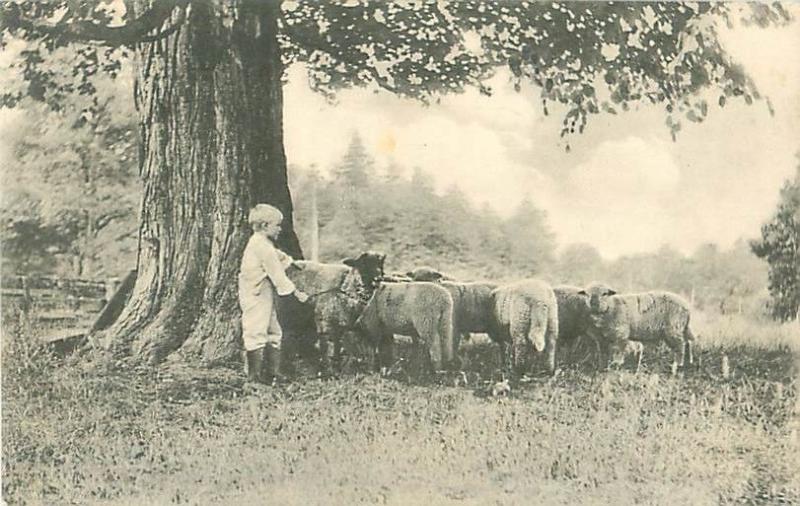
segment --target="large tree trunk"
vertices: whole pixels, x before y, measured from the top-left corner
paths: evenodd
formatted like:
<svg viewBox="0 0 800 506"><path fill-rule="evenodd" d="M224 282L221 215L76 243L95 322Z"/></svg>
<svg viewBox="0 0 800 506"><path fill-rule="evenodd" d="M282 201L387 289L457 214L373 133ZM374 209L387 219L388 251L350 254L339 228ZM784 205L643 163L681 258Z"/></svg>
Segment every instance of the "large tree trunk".
<svg viewBox="0 0 800 506"><path fill-rule="evenodd" d="M263 201L281 209L286 217L279 246L296 258L302 255L293 228L291 199L287 183L282 120L281 56L276 35L279 1L193 1L178 31L164 40L138 44L135 57L136 72L135 99L140 118L143 195L140 219L138 273L130 299L116 323L105 334L103 343L116 350L156 363L180 349L180 357L210 366L237 358L240 350L240 319L236 292L239 261L250 232L246 222L248 208ZM134 7L141 12L150 2L138 0Z"/></svg>

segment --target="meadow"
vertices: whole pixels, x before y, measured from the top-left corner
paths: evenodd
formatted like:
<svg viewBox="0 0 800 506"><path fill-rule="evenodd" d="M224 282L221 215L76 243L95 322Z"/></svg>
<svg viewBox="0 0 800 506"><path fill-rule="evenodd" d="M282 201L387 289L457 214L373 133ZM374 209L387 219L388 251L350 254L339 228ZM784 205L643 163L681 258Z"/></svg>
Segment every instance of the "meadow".
<svg viewBox="0 0 800 506"><path fill-rule="evenodd" d="M800 352L800 332L796 323L782 325L715 316L700 322L699 367L686 375L670 376L666 349L646 349L643 370L638 374L622 371L596 373L588 366L564 367L555 378L535 378L499 398L488 393L495 354L492 344L476 339L464 346L470 363L467 373L424 381L398 371L391 377L354 373L324 381L300 373L292 383L274 388L250 388L239 370L194 370L173 362L154 369L100 356L58 358L24 334L4 329L2 356L2 494L7 504L459 504L800 504L800 433L796 358ZM409 358L409 347L399 344L399 356ZM723 371L723 355L728 357L728 370Z"/></svg>

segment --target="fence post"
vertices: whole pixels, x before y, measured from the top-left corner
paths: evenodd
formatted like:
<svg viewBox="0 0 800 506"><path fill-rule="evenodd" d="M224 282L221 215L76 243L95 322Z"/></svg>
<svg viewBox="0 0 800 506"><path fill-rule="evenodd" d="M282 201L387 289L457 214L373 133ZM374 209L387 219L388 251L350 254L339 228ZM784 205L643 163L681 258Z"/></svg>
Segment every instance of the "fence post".
<svg viewBox="0 0 800 506"><path fill-rule="evenodd" d="M22 300L19 307L21 311L19 315L21 328L25 335L29 337L32 326L32 314L33 304L27 275L20 277L22 292Z"/></svg>
<svg viewBox="0 0 800 506"><path fill-rule="evenodd" d="M21 287L23 292L21 308L26 314L30 312L32 304L32 300L28 278L27 276L21 276Z"/></svg>

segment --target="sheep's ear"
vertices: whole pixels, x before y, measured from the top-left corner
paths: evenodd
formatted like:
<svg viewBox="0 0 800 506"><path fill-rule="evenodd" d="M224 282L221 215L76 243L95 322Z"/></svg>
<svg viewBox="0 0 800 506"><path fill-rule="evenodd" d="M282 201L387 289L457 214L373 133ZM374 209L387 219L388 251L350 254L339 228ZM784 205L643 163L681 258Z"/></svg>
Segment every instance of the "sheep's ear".
<svg viewBox="0 0 800 506"><path fill-rule="evenodd" d="M347 258L343 260L342 259L342 263L347 266L351 267L355 267L357 260L351 258Z"/></svg>
<svg viewBox="0 0 800 506"><path fill-rule="evenodd" d="M615 290L611 289L610 288L607 292L608 295L614 295L618 293Z"/></svg>
<svg viewBox="0 0 800 506"><path fill-rule="evenodd" d="M588 296L588 293L584 290L580 290L576 293L578 293L578 295Z"/></svg>

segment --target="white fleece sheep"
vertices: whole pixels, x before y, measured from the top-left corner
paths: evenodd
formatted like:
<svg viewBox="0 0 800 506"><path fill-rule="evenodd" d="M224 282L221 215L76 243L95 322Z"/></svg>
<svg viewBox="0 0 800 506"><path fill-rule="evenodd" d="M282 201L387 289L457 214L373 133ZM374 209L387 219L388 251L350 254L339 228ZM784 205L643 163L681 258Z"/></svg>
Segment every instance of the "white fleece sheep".
<svg viewBox="0 0 800 506"><path fill-rule="evenodd" d="M454 356L453 329L453 301L448 291L437 283L419 282L410 283L383 283L377 289L355 324L363 335L378 351L378 358L380 367L390 367L393 362L394 334L410 336L418 348L426 347L434 370L439 370L452 364Z"/></svg>
<svg viewBox="0 0 800 506"><path fill-rule="evenodd" d="M489 336L502 346L504 362L509 373L513 369L519 374L525 367L530 348L538 355L543 354L548 374L553 374L555 370L555 355L558 336L558 308L555 295L551 287L545 282L533 278L497 287L493 292L494 306L494 318ZM535 365L532 360L529 366L532 373Z"/></svg>
<svg viewBox="0 0 800 506"><path fill-rule="evenodd" d="M638 353L637 367L641 359L642 343L663 341L671 348L674 354L673 371L679 366L685 367L693 362L691 343L696 339L690 326L691 312L689 305L683 298L673 293L664 291L654 291L630 294L618 294L610 287L599 283L586 288L590 298L591 315L593 327L607 358L615 365L621 365L627 353Z"/></svg>

